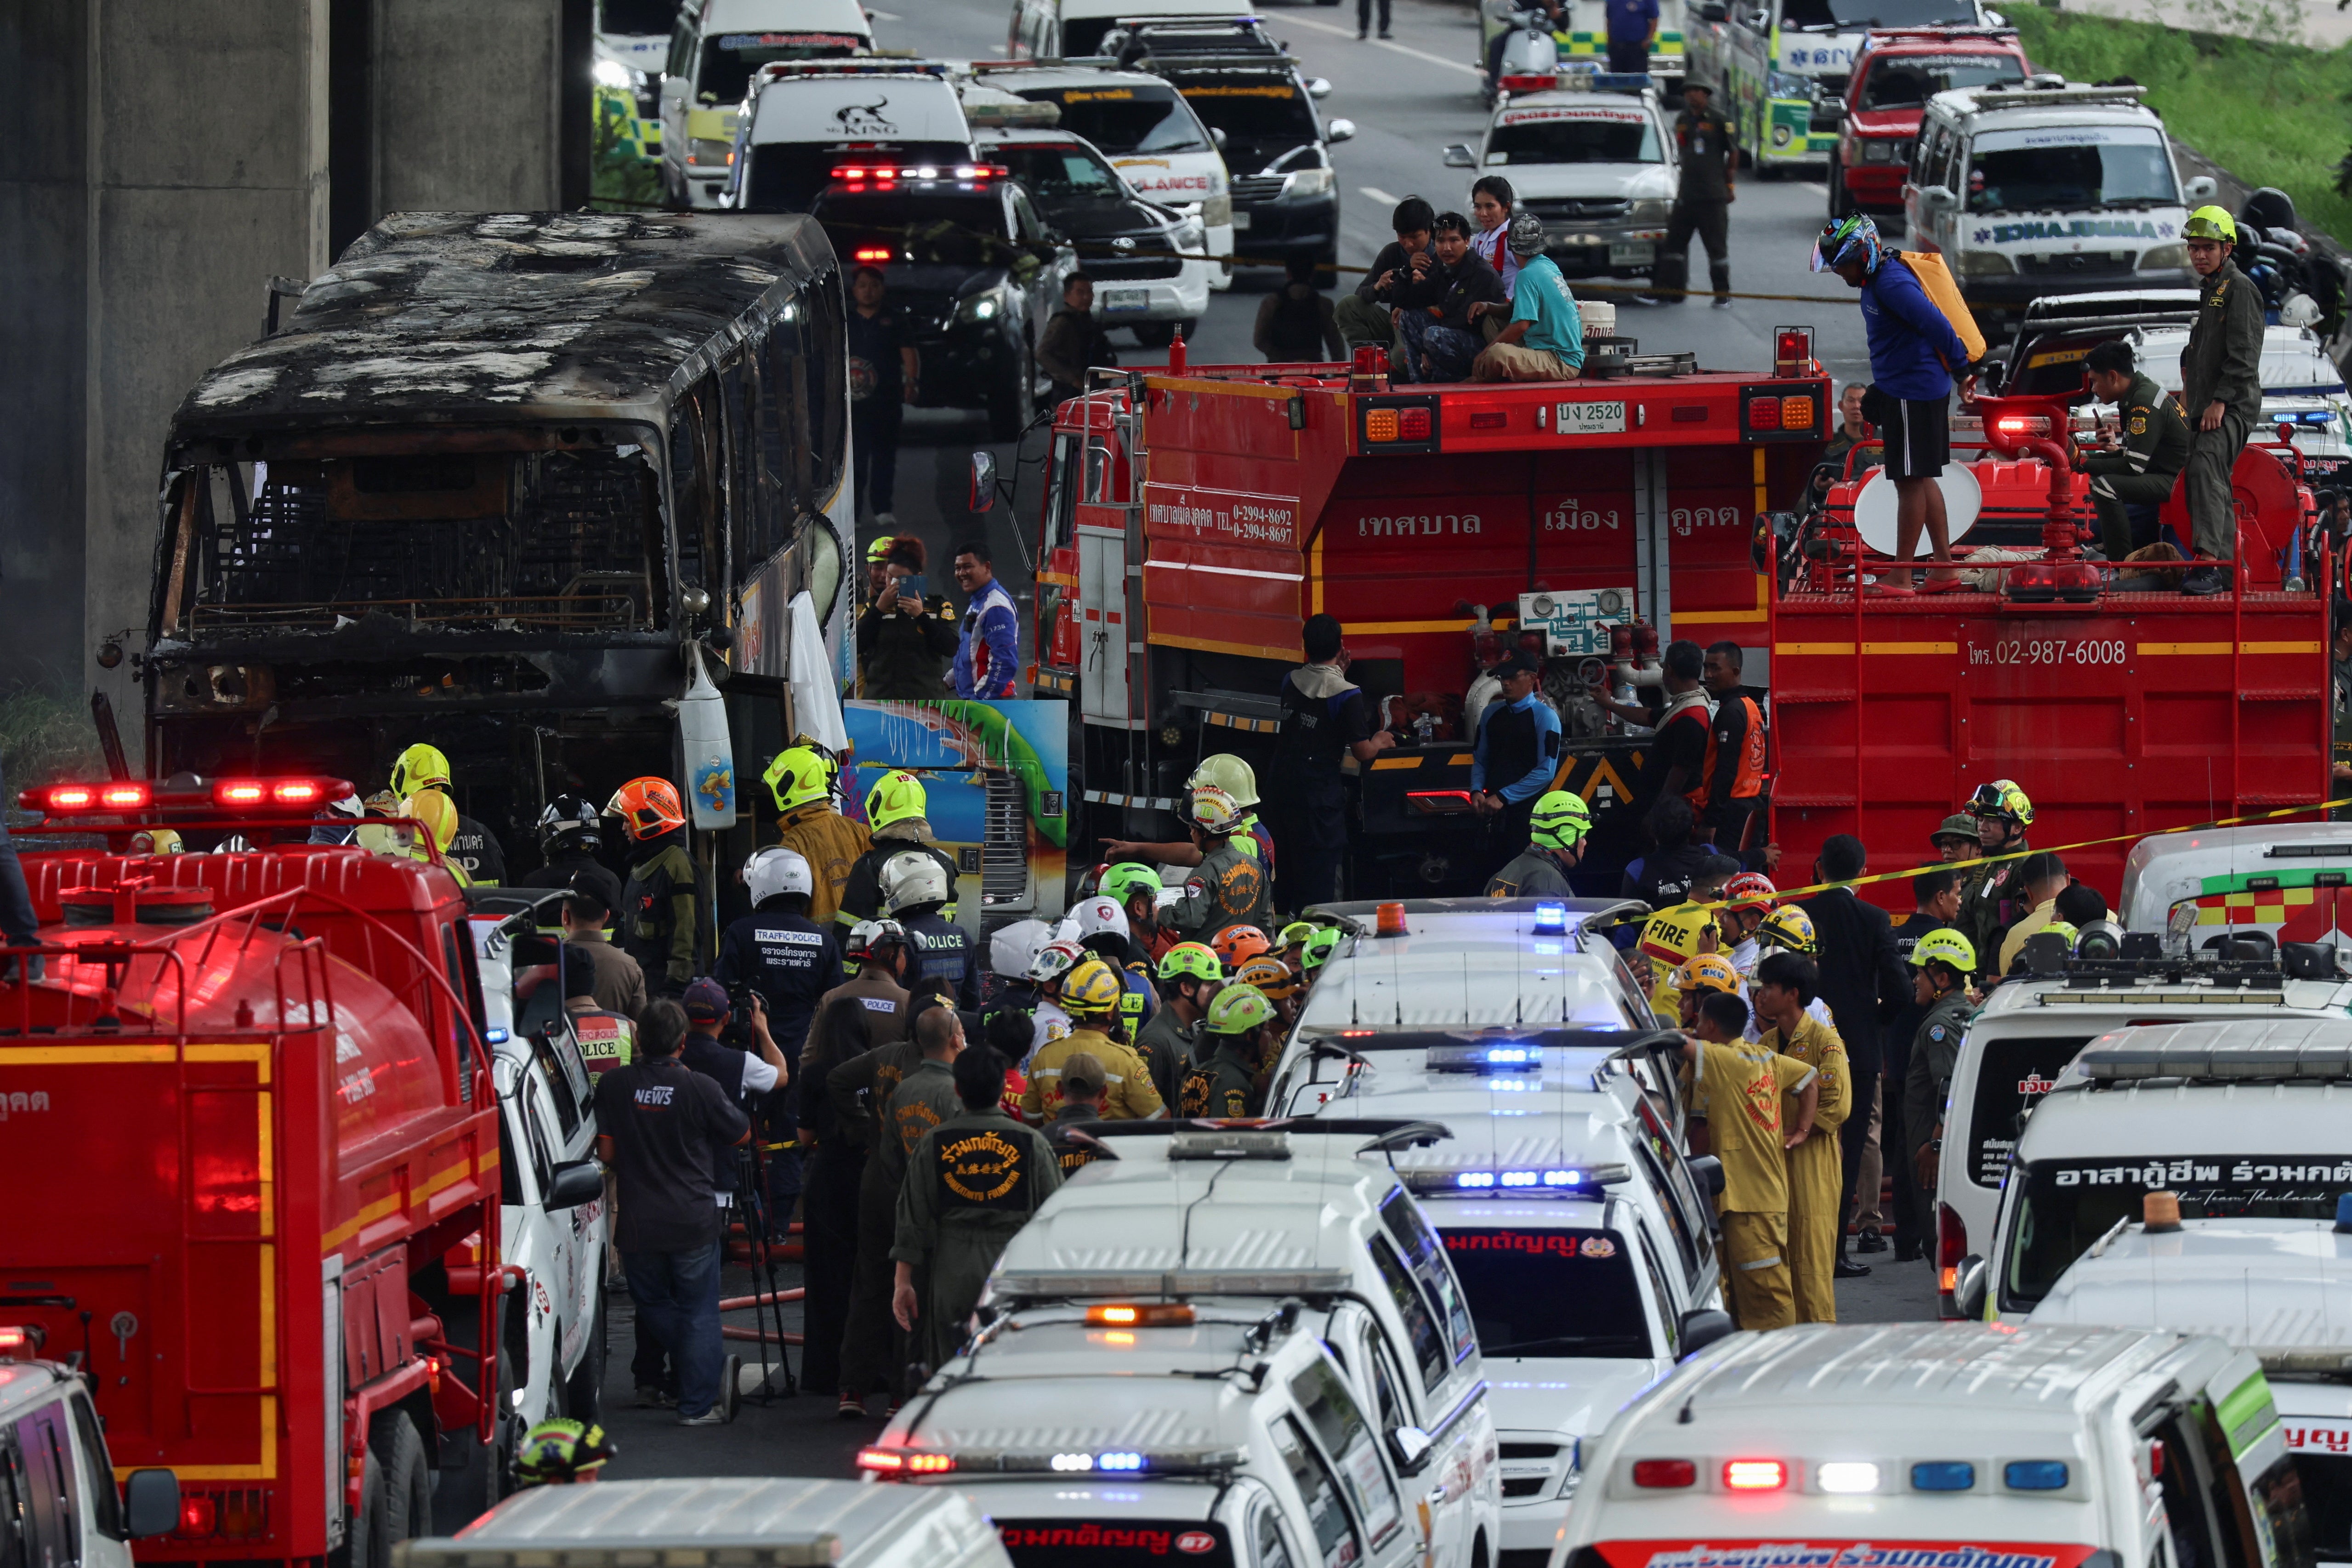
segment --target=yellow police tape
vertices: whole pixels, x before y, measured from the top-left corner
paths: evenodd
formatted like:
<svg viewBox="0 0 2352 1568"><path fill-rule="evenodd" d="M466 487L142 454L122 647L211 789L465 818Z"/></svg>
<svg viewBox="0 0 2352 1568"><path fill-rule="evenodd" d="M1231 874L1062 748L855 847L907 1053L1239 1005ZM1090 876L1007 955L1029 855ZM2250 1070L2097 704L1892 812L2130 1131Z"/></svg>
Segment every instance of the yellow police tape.
<svg viewBox="0 0 2352 1568"><path fill-rule="evenodd" d="M1776 889L1776 898L1785 899L1828 890L1903 879L1938 870L1958 870L2044 854L2059 855L2082 848L2284 818L2307 813L2352 806L2352 796L2302 805L2141 833L2128 833L2055 846L2010 851L1963 861L1931 863L1899 871L1866 875L1856 879ZM1727 907L1728 900L1718 900L1686 907L1713 910ZM2352 858L2352 848L2347 848L2347 858Z"/></svg>

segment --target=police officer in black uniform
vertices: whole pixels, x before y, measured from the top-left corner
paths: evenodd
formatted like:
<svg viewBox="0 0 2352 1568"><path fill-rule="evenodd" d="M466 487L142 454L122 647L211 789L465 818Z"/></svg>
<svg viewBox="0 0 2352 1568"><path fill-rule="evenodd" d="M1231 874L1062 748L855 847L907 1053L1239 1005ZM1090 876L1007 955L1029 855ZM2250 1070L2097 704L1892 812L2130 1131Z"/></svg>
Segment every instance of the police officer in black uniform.
<svg viewBox="0 0 2352 1568"><path fill-rule="evenodd" d="M975 1014L980 1006L978 952L964 929L940 914L952 897L947 877L933 856L912 847L884 863L881 880L891 917L904 927L916 951L916 964L907 978L910 990L919 980L942 979L950 985L957 1007Z"/></svg>

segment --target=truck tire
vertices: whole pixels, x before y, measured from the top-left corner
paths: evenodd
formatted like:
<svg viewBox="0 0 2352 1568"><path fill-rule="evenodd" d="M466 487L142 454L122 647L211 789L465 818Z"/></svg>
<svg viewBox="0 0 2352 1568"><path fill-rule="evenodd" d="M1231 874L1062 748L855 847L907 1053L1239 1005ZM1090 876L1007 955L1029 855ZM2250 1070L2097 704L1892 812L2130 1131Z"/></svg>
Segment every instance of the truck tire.
<svg viewBox="0 0 2352 1568"><path fill-rule="evenodd" d="M383 1531L387 1508L384 1468L371 1443L362 1461L361 1503L358 1512L347 1521L343 1544L329 1554L330 1568L389 1568L390 1557L389 1542Z"/></svg>
<svg viewBox="0 0 2352 1568"><path fill-rule="evenodd" d="M424 1442L406 1412L394 1411L379 1415L372 1426L369 1443L370 1458L382 1475L383 1496L378 1534L385 1548L381 1563L389 1563L393 1545L430 1533L433 1528L433 1497Z"/></svg>
<svg viewBox="0 0 2352 1568"><path fill-rule="evenodd" d="M601 1394L607 1363L606 1315L600 1293L596 1300L585 1346L580 1362L568 1381L563 1402L565 1415L586 1424L597 1423L601 1415Z"/></svg>

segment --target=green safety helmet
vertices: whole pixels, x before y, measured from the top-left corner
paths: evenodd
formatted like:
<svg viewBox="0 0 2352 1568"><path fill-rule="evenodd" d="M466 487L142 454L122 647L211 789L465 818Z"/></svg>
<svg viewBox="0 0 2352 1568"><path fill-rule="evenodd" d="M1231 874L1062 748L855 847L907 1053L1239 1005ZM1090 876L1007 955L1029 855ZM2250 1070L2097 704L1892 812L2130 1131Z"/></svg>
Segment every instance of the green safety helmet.
<svg viewBox="0 0 2352 1568"><path fill-rule="evenodd" d="M444 752L430 744L417 743L407 747L394 762L389 785L397 795L408 796L425 785L438 784L446 786L452 781L450 765Z"/></svg>
<svg viewBox="0 0 2352 1568"><path fill-rule="evenodd" d="M1237 806L1246 809L1259 805L1254 771L1244 761L1230 753L1213 753L1202 759L1187 781L1187 789L1208 785L1223 789Z"/></svg>
<svg viewBox="0 0 2352 1568"><path fill-rule="evenodd" d="M1110 867L1103 873L1098 885L1099 894L1113 899L1123 906L1139 891L1148 891L1155 897L1163 889L1158 872L1150 866L1139 862L1120 862Z"/></svg>
<svg viewBox="0 0 2352 1568"><path fill-rule="evenodd" d="M1174 944L1161 956L1156 977L1163 983L1173 983L1182 978L1214 983L1222 982L1224 976L1223 963L1210 948L1197 942L1186 942Z"/></svg>
<svg viewBox="0 0 2352 1568"><path fill-rule="evenodd" d="M1245 1036L1276 1016L1275 1005L1256 986L1236 982L1218 993L1209 1005L1202 1026L1210 1033L1229 1036Z"/></svg>
<svg viewBox="0 0 2352 1568"><path fill-rule="evenodd" d="M1545 794L1537 803L1530 816L1529 832L1531 841L1549 848L1564 850L1575 847L1591 830L1590 810L1582 798L1571 791L1555 790Z"/></svg>
<svg viewBox="0 0 2352 1568"><path fill-rule="evenodd" d="M926 790L918 776L904 770L895 769L884 773L866 796L865 806L869 830L877 832L901 821L928 817Z"/></svg>
<svg viewBox="0 0 2352 1568"><path fill-rule="evenodd" d="M795 746L780 752L767 767L764 777L780 811L787 811L809 803L824 799L830 796L834 773L830 761L814 747Z"/></svg>
<svg viewBox="0 0 2352 1568"><path fill-rule="evenodd" d="M514 1462L516 1479L523 1486L569 1483L601 1468L615 1456L616 1449L600 1425L562 1418L540 1422L527 1432L517 1450Z"/></svg>
<svg viewBox="0 0 2352 1568"><path fill-rule="evenodd" d="M1318 929L1303 944L1300 960L1302 969L1311 972L1322 966L1335 954L1344 937L1344 933L1337 928L1325 927Z"/></svg>
<svg viewBox="0 0 2352 1568"><path fill-rule="evenodd" d="M2029 934L2029 941L2032 935L2056 934L2063 939L2068 952L2072 952L2080 936L2079 929L2071 922L2053 920L2037 931Z"/></svg>
<svg viewBox="0 0 2352 1568"><path fill-rule="evenodd" d="M1285 950L1300 946L1321 927L1313 921L1301 920L1293 921L1281 928L1272 945L1277 950Z"/></svg>
<svg viewBox="0 0 2352 1568"><path fill-rule="evenodd" d="M1909 962L1914 968L1924 968L1931 963L1942 963L1962 975L1975 972L1978 962L1976 952L1970 940L1956 930L1942 927L1921 937L1913 948Z"/></svg>
<svg viewBox="0 0 2352 1568"><path fill-rule="evenodd" d="M2218 205L2209 205L2194 210L2183 225L2181 232L2184 240L2205 239L2234 244L2238 237L2234 220L2225 209Z"/></svg>
<svg viewBox="0 0 2352 1568"><path fill-rule="evenodd" d="M865 558L868 565L885 563L897 542L896 536L887 534L871 542L866 548Z"/></svg>
<svg viewBox="0 0 2352 1568"><path fill-rule="evenodd" d="M1947 816L1936 831L1930 835L1931 843L1940 847L1941 841L1948 837L1959 838L1969 844L1977 844L1979 838L1975 817L1966 813L1956 813Z"/></svg>

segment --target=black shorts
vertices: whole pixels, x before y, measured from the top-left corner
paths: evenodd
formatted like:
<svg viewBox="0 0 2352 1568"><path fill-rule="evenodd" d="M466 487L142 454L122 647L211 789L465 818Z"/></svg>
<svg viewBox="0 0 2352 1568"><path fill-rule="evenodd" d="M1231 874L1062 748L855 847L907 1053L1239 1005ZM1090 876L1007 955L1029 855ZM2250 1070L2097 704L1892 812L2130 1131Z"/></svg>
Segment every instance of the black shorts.
<svg viewBox="0 0 2352 1568"><path fill-rule="evenodd" d="M1914 401L1883 397L1879 400L1885 417L1878 423L1884 442L1885 471L1890 479L1932 478L1939 475L1950 458L1948 399Z"/></svg>

